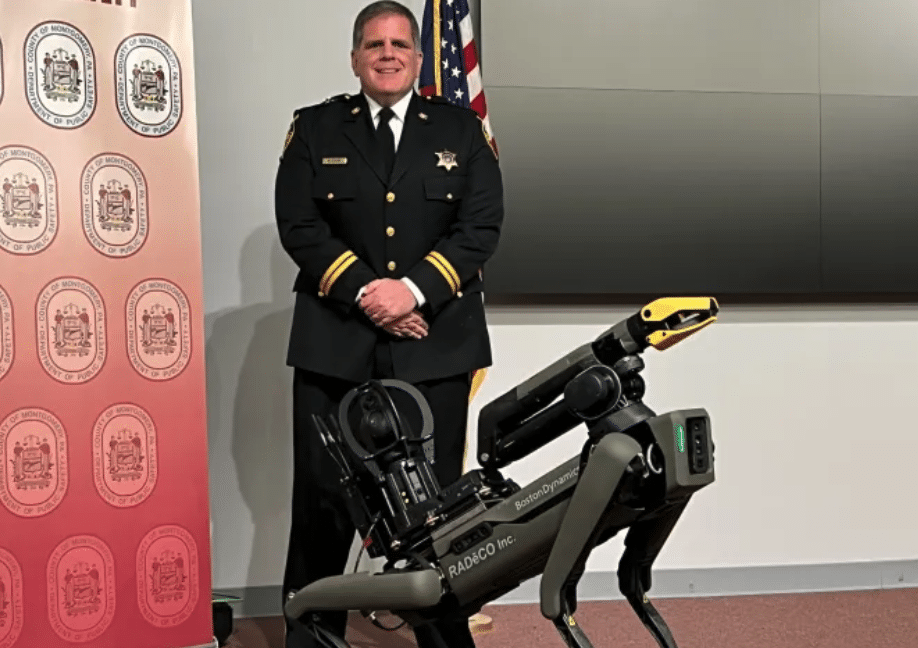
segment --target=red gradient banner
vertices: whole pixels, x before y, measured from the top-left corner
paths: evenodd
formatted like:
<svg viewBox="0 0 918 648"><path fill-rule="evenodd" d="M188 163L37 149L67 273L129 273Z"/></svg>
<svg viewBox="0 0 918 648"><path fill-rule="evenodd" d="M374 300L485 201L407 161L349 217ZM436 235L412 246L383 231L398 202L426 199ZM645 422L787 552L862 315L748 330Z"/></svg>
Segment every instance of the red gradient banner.
<svg viewBox="0 0 918 648"><path fill-rule="evenodd" d="M95 648L182 648L212 644L212 634L201 249L190 0L0 0L0 447L0 648L53 648L83 645Z"/></svg>

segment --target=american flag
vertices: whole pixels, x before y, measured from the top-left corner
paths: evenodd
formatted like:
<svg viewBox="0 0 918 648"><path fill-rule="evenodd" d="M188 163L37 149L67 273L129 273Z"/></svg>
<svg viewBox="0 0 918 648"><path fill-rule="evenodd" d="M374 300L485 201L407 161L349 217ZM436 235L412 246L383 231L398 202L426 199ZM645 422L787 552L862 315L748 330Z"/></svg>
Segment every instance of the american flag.
<svg viewBox="0 0 918 648"><path fill-rule="evenodd" d="M426 0L422 28L422 49L424 57L419 80L419 91L422 96L441 96L454 104L473 109L483 121L485 132L496 154L496 143L493 138L482 84L477 52L467 0Z"/></svg>

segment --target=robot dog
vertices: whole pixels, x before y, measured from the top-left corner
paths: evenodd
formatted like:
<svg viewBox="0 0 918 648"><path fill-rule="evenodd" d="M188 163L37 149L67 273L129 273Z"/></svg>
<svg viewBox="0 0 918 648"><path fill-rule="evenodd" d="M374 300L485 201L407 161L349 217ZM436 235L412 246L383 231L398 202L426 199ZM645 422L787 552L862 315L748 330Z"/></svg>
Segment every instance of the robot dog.
<svg viewBox="0 0 918 648"><path fill-rule="evenodd" d="M340 468L349 512L370 556L387 559L381 573L355 573L321 579L300 590L285 603L285 615L310 626L319 646L348 648L348 644L311 621L311 612L330 610L388 610L415 627L439 618L466 617L540 573L540 607L570 648L593 648L572 615L577 607L576 588L591 550L627 528L618 574L620 591L662 648L677 648L669 628L645 595L651 587L651 567L694 492L715 481L710 418L704 409L679 410L657 415L641 401L645 391L640 354L649 347L665 350L717 320L718 304L713 298L660 298L485 406L479 414L478 455L480 467L441 489L431 469L430 455L433 435L432 414L420 393L407 383L394 380L369 381L345 395L337 417L313 419L325 445ZM583 423L588 436L581 453L522 488L499 471Z"/></svg>

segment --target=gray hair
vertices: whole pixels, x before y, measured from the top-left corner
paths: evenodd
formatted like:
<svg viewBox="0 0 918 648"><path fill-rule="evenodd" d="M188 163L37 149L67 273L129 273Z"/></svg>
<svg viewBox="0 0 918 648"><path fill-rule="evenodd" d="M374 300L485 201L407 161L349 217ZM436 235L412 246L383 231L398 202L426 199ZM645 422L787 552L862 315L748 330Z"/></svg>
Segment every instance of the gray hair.
<svg viewBox="0 0 918 648"><path fill-rule="evenodd" d="M419 25L413 13L405 6L393 0L380 0L365 7L357 16L354 23L352 49L356 51L360 46L363 40L364 28L369 21L382 15L396 15L404 17L410 22L415 49L421 51L421 38Z"/></svg>

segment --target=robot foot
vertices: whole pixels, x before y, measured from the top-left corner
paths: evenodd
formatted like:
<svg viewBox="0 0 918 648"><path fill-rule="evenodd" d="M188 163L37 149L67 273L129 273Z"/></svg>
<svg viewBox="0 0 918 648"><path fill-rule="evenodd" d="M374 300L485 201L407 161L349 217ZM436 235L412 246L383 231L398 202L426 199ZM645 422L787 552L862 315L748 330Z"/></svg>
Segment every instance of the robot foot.
<svg viewBox="0 0 918 648"><path fill-rule="evenodd" d="M574 619L566 601L562 603L562 613L556 618L552 619L556 628L569 648L595 648L584 632Z"/></svg>
<svg viewBox="0 0 918 648"><path fill-rule="evenodd" d="M649 581L649 573L645 574L641 571L649 571L649 568L623 562L619 569L619 578L621 591L641 621L653 636L661 648L678 648L671 631L660 614L647 598L643 583Z"/></svg>

